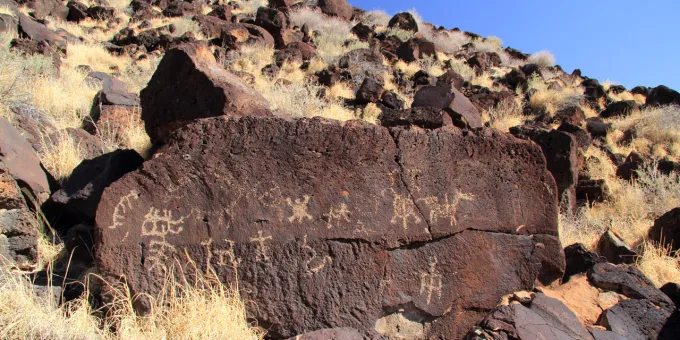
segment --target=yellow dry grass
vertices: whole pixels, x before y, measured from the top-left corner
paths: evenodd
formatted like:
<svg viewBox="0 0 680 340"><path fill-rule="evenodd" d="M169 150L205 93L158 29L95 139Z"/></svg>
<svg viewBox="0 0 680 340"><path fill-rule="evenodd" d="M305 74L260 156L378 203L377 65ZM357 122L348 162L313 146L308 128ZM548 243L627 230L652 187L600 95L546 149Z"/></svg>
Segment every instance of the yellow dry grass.
<svg viewBox="0 0 680 340"><path fill-rule="evenodd" d="M69 134L64 131L59 133L51 140L44 136L41 141L43 151L40 155L41 161L45 167L59 182L64 183L68 178L72 172L84 159L84 150L82 150L81 145L75 141Z"/></svg>
<svg viewBox="0 0 680 340"><path fill-rule="evenodd" d="M264 331L248 322L244 303L241 299L236 288L223 285L211 274L206 275L199 273L188 278L184 277L182 282L169 277L161 294L151 300L151 309L149 314L142 317L136 314L132 306L136 297L131 296L128 290L116 285L110 286L115 300L107 306L108 312L103 319L97 318L88 301L88 289L82 297L63 305L56 303L54 299L37 294L26 279L4 268L0 268L0 298L3 302L0 306L0 338L5 339L182 339L263 339Z"/></svg>
<svg viewBox="0 0 680 340"><path fill-rule="evenodd" d="M505 100L501 102L494 108L490 110L484 110L482 113L483 120L486 122L490 122L492 128L494 128L503 132L509 132L509 129L514 126L522 125L527 118L523 115L522 104L517 100L511 99L513 100Z"/></svg>
<svg viewBox="0 0 680 340"><path fill-rule="evenodd" d="M680 122L680 106L664 106L662 107L650 107L638 112L633 113L627 117L610 120L614 128L620 132L613 135L610 145L614 145L618 148L628 151L635 151L643 155L659 158L666 157L675 160L680 159L680 131L676 128ZM623 131L628 131L632 133L634 137L633 141L628 142L625 138Z"/></svg>

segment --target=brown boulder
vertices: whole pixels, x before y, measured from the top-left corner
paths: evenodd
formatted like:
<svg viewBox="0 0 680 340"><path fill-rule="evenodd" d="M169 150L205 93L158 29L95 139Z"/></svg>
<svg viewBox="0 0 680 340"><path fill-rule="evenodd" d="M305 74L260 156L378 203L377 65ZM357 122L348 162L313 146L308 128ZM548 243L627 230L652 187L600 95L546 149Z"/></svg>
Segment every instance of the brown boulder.
<svg viewBox="0 0 680 340"><path fill-rule="evenodd" d="M19 18L19 36L28 39L38 42L45 42L55 49L65 53L67 48L67 40L45 26L35 21L23 14L18 14Z"/></svg>
<svg viewBox="0 0 680 340"><path fill-rule="evenodd" d="M387 128L356 121L343 123L318 119L289 120L271 117L214 118L199 120L179 130L153 159L107 188L96 213L97 266L108 279L125 277L132 293L157 293L171 269L177 274L188 255L202 272L212 268L223 282L231 282L237 273L244 300L249 301L249 314L269 331L270 338L285 338L320 329L348 326L364 332L395 319L396 327L380 328L387 334L408 325L422 328L427 338L460 338L507 293L533 287L537 280L546 285L562 276L565 262L557 236L557 210L554 181L546 170L543 156L537 146L488 129L478 134L449 127L434 130ZM404 316L417 316L413 323Z"/></svg>
<svg viewBox="0 0 680 340"><path fill-rule="evenodd" d="M634 251L625 243L620 235L612 231L608 230L599 238L597 245L597 249L598 253L606 258L610 262L616 264L632 264L636 262L638 258L638 254Z"/></svg>
<svg viewBox="0 0 680 340"><path fill-rule="evenodd" d="M285 14L277 9L264 7L260 7L257 11L256 15L255 24L265 29L273 36L279 34L280 32L288 27L288 20Z"/></svg>
<svg viewBox="0 0 680 340"><path fill-rule="evenodd" d="M658 218L648 232L649 239L663 245L672 251L676 251L680 250L680 208L675 208Z"/></svg>
<svg viewBox="0 0 680 340"><path fill-rule="evenodd" d="M5 118L0 118L0 163L4 164L4 171L22 186L30 190L35 199L40 203L44 202L48 198L51 193L46 174L38 157L35 153L33 148L15 128Z"/></svg>
<svg viewBox="0 0 680 340"><path fill-rule="evenodd" d="M344 19L348 21L352 18L353 13L353 9L351 5L345 0L319 0L319 7L324 14L331 16L338 17Z"/></svg>
<svg viewBox="0 0 680 340"><path fill-rule="evenodd" d="M161 142L176 128L199 118L219 116L242 116L247 115L266 116L271 115L267 101L257 92L243 83L240 79L219 65L205 45L200 43L190 43L169 50L164 56L146 88L141 91L142 118L145 123L146 130L154 144Z"/></svg>
<svg viewBox="0 0 680 340"><path fill-rule="evenodd" d="M412 14L407 12L399 13L392 17L388 24L388 27L401 29L407 31L414 32L418 32L418 25Z"/></svg>
<svg viewBox="0 0 680 340"><path fill-rule="evenodd" d="M478 128L482 126L481 115L474 105L461 93L454 88L437 86L424 86L415 95L412 107L432 107L447 111L454 122L461 122L457 126L474 128Z"/></svg>
<svg viewBox="0 0 680 340"><path fill-rule="evenodd" d="M4 163L0 161L0 265L6 265L5 261L9 261L11 265L15 265L23 269L30 269L38 260L38 226L33 213L22 194L21 189L17 182L7 170Z"/></svg>
<svg viewBox="0 0 680 340"><path fill-rule="evenodd" d="M365 78L361 85L356 94L356 102L359 104L375 103L379 101L384 90L384 82L382 78L377 76Z"/></svg>

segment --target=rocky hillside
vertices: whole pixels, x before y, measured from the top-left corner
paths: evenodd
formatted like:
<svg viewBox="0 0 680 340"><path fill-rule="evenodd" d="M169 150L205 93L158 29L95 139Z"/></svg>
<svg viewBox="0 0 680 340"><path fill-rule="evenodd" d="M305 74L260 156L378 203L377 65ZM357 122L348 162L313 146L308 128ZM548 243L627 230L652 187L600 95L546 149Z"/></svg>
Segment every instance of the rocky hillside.
<svg viewBox="0 0 680 340"><path fill-rule="evenodd" d="M424 23L415 11L390 14L353 8L344 0L199 2L143 0L98 0L91 3L53 0L0 0L0 311L0 338L352 339L677 339L680 335L680 257L680 93L664 86L627 88L563 70L548 51L529 54L504 46L500 39Z"/></svg>

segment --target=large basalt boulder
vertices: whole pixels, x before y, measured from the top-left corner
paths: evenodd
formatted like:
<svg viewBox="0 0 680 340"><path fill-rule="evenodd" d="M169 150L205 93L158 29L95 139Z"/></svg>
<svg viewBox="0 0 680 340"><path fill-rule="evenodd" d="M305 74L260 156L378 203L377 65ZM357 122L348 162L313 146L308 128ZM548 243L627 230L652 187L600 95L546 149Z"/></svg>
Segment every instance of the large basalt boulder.
<svg viewBox="0 0 680 340"><path fill-rule="evenodd" d="M387 335L415 325L428 338L460 338L508 293L555 281L563 276L564 258L557 234L557 207L554 181L545 168L545 161L538 146L490 130L466 133L452 126L435 130L387 128L358 121L341 122L316 119L289 120L271 117L215 118L199 120L181 129L142 168L121 178L105 190L96 217L97 266L106 278L125 278L133 293L158 293L169 273L213 270L224 283L237 279L250 315L268 330L270 338L285 338L319 329L349 327L362 331L375 329L376 325L394 325L379 328ZM197 267L180 265L188 262L186 255L194 260ZM144 298L137 307L145 309Z"/></svg>
<svg viewBox="0 0 680 340"><path fill-rule="evenodd" d="M0 163L0 265L5 265L9 264L24 269L29 269L37 263L38 259L38 230L37 222L34 217L36 215L31 210L25 199L17 182L1 161Z"/></svg>
<svg viewBox="0 0 680 340"><path fill-rule="evenodd" d="M406 12L402 12L397 14L391 18L388 24L388 28L396 28L407 31L414 32L418 32L418 25L415 19L411 13Z"/></svg>
<svg viewBox="0 0 680 340"><path fill-rule="evenodd" d="M247 115L266 116L271 115L268 102L256 91L248 86L236 76L220 66L205 45L200 43L191 43L169 50L164 56L146 88L141 91L142 118L145 123L145 128L153 143L161 143L175 129L195 119L218 116L242 116Z"/></svg>
<svg viewBox="0 0 680 340"><path fill-rule="evenodd" d="M44 202L51 194L50 188L46 174L39 159L30 143L5 119L0 117L0 164L2 164L5 172L15 180L21 187L29 189L34 199L39 203Z"/></svg>
<svg viewBox="0 0 680 340"><path fill-rule="evenodd" d="M665 86L661 85L650 90L647 96L646 101L646 105L661 105L680 104L680 93L676 91Z"/></svg>
<svg viewBox="0 0 680 340"><path fill-rule="evenodd" d="M454 88L447 86L423 86L415 95L412 107L431 107L446 111L450 114L452 119L462 123L462 126L473 128L478 128L482 126L481 115L474 105L464 95Z"/></svg>
<svg viewBox="0 0 680 340"><path fill-rule="evenodd" d="M19 20L19 36L28 39L38 42L44 42L48 44L52 47L60 51L65 53L67 48L67 40L45 26L33 20L29 17L23 14L18 14Z"/></svg>
<svg viewBox="0 0 680 340"><path fill-rule="evenodd" d="M319 0L319 7L324 14L331 16L338 17L344 19L348 21L352 18L353 13L353 9L351 5L345 0Z"/></svg>

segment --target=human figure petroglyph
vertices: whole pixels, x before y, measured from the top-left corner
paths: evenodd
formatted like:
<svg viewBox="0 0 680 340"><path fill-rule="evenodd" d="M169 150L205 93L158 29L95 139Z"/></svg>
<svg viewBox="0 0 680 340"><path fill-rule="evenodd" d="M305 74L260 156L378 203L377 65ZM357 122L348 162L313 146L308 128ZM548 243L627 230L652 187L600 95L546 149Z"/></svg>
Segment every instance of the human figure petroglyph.
<svg viewBox="0 0 680 340"><path fill-rule="evenodd" d="M393 210L393 216L391 220L391 224L401 224L404 230L408 230L408 224L409 218L413 220L416 225L422 221L418 215L416 211L415 206L411 199L394 193Z"/></svg>
<svg viewBox="0 0 680 340"><path fill-rule="evenodd" d="M306 275L309 276L313 275L324 269L326 265L332 263L332 258L329 256L323 256L320 261L315 249L308 245L307 235L305 235L303 239L303 248L309 251L313 255L309 260L305 262L305 267ZM313 264L313 262L317 264Z"/></svg>
<svg viewBox="0 0 680 340"><path fill-rule="evenodd" d="M314 218L308 213L308 206L311 196L305 194L302 199L297 199L294 201L290 198L286 198L286 202L292 210L292 215L288 217L288 221L291 222L295 221L298 223L302 223L305 218L310 221Z"/></svg>
<svg viewBox="0 0 680 340"><path fill-rule="evenodd" d="M335 222L342 222L340 221L350 222L350 212L348 209L347 204L341 203L339 207L335 208L331 207L328 214L327 229L332 229Z"/></svg>
<svg viewBox="0 0 680 340"><path fill-rule="evenodd" d="M263 236L263 231L259 230L258 237L249 238L251 243L257 243L257 261L259 262L263 260L268 262L269 258L268 253L268 247L265 242L273 239L272 236Z"/></svg>
<svg viewBox="0 0 680 340"><path fill-rule="evenodd" d="M451 228L452 227L456 226L458 222L456 216L460 202L463 201L470 201L474 199L473 195L457 192L453 199L449 199L449 193L444 194L444 203L439 203L440 199L437 197L429 197L422 200L429 206L430 210L429 218L431 223L436 223L439 218L449 219Z"/></svg>
<svg viewBox="0 0 680 340"><path fill-rule="evenodd" d="M442 296L443 280L442 275L437 272L436 267L438 263L438 258L435 256L433 256L430 261L429 266L429 270L426 272L420 272L420 294L426 294L426 301L429 306L430 303L434 292L437 296L440 300Z"/></svg>
<svg viewBox="0 0 680 340"><path fill-rule="evenodd" d="M184 216L176 219L172 217L172 212L168 210L161 210L151 207L148 212L144 217L145 219L141 227L141 232L142 236L146 236L160 238L149 241L149 254L148 258L149 266L147 267L149 271L161 270L163 275L167 275L167 269L166 264L171 258L171 254L176 253L176 248L165 240L168 234L178 234L183 231Z"/></svg>
<svg viewBox="0 0 680 340"><path fill-rule="evenodd" d="M132 202L133 200L137 200L139 197L139 193L133 190L129 194L121 197L118 203L114 208L112 219L112 225L108 228L113 229L123 226L124 215L127 211L133 207Z"/></svg>

